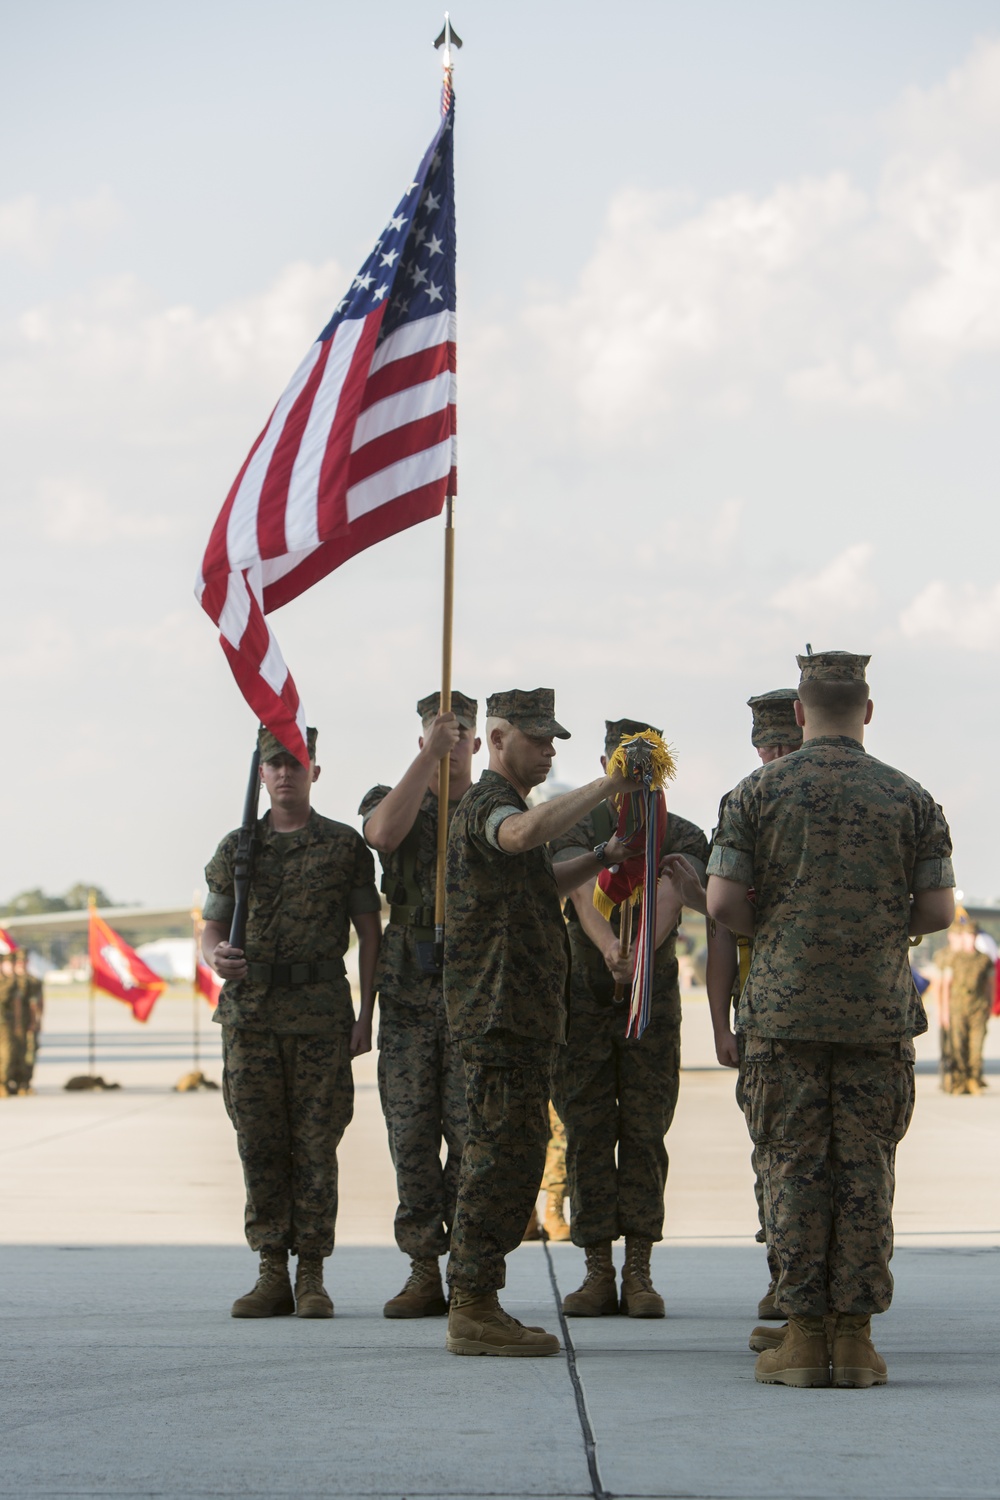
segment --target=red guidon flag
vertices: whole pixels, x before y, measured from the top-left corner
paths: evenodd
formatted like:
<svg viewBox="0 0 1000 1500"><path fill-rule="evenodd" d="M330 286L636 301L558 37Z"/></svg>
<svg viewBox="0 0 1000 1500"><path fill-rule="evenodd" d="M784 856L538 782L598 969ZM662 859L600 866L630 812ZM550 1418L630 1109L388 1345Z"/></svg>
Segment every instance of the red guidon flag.
<svg viewBox="0 0 1000 1500"><path fill-rule="evenodd" d="M10 954L18 950L18 945L11 935L2 928L0 928L0 955Z"/></svg>
<svg viewBox="0 0 1000 1500"><path fill-rule="evenodd" d="M150 969L133 949L92 910L90 914L89 935L89 953L92 983L97 988L130 1006L136 1021L145 1022L167 984Z"/></svg>
<svg viewBox="0 0 1000 1500"><path fill-rule="evenodd" d="M219 998L224 982L211 967L199 959L196 964L195 985L196 992L204 998L213 1009L218 1005Z"/></svg>
<svg viewBox="0 0 1000 1500"><path fill-rule="evenodd" d="M446 87L441 125L375 246L295 372L235 480L211 533L196 587L197 598L220 630L221 642L241 692L256 715L288 750L308 765L304 708L266 616L304 592L361 550L441 512L447 497L456 495L456 331L453 148L454 97Z"/></svg>

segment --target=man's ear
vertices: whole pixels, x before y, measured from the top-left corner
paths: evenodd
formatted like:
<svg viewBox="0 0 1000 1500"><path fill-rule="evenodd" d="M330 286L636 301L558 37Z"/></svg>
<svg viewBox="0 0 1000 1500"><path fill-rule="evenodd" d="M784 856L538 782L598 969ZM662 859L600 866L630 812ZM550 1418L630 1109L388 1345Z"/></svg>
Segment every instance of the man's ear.
<svg viewBox="0 0 1000 1500"><path fill-rule="evenodd" d="M473 745L473 755L477 754L481 747L482 742L480 737L476 735Z"/></svg>
<svg viewBox="0 0 1000 1500"><path fill-rule="evenodd" d="M318 781L321 772L321 768L318 764L314 763L312 765L312 772L311 781L313 784Z"/></svg>
<svg viewBox="0 0 1000 1500"><path fill-rule="evenodd" d="M805 724L805 710L801 700L796 699L793 705L796 722L800 728L804 728Z"/></svg>
<svg viewBox="0 0 1000 1500"><path fill-rule="evenodd" d="M607 772L608 759L607 755L602 754L600 758L600 762L604 771Z"/></svg>
<svg viewBox="0 0 1000 1500"><path fill-rule="evenodd" d="M422 750L424 747L424 738L422 734L418 738L418 748Z"/></svg>
<svg viewBox="0 0 1000 1500"><path fill-rule="evenodd" d="M867 703L864 721L865 726L870 723L873 715L873 711L874 707L873 700L869 699Z"/></svg>

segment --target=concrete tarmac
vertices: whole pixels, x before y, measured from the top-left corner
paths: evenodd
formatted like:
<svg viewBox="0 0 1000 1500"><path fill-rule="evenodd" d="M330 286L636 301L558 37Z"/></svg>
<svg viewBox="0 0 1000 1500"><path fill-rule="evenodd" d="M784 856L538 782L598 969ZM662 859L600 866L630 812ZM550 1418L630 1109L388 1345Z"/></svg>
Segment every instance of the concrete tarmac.
<svg viewBox="0 0 1000 1500"><path fill-rule="evenodd" d="M995 1346L1000 1282L1000 1025L994 1023L988 1051L992 1090L982 1098L949 1099L936 1090L933 1035L921 1041L916 1119L899 1153L895 1305L876 1325L876 1339L890 1366L890 1385L874 1391L801 1391L756 1385L746 1340L767 1278L762 1249L753 1243L755 1216L745 1128L732 1100L733 1076L715 1066L705 1000L685 1000L684 1077L673 1131L665 1240L654 1252L655 1281L669 1303L667 1320L574 1319L561 1331L557 1298L580 1283L584 1256L572 1245L525 1245L510 1257L504 1303L515 1315L572 1337L565 1354L545 1360L456 1359L443 1351L444 1320L384 1321L380 1305L401 1286L408 1265L392 1243L393 1182L375 1084L374 1054L356 1064L356 1117L343 1142L338 1247L326 1275L338 1312L333 1322L232 1321L228 1304L254 1282L255 1260L242 1241L242 1187L234 1138L218 1093L174 1094L171 1086L190 1066L190 1003L162 999L147 1028L136 1026L117 1003L100 1001L97 1071L123 1087L107 1094L65 1094L62 1082L85 1069L85 1001L50 1001L36 1097L0 1101L0 1266L4 1314L0 1496L477 1497L791 1497L795 1500L1000 1497ZM219 1078L217 1027L202 1027L202 1067Z"/></svg>

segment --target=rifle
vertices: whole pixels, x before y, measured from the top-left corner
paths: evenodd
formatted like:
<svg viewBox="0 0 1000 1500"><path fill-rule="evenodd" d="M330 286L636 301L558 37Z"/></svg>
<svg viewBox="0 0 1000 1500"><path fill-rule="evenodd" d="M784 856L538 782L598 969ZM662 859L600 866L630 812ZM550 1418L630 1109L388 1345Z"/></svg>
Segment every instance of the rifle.
<svg viewBox="0 0 1000 1500"><path fill-rule="evenodd" d="M242 822L239 833L234 868L235 906L231 925L229 943L234 947L244 951L249 896L257 838L256 828L260 782L260 747L255 747L251 761L250 775L245 798Z"/></svg>

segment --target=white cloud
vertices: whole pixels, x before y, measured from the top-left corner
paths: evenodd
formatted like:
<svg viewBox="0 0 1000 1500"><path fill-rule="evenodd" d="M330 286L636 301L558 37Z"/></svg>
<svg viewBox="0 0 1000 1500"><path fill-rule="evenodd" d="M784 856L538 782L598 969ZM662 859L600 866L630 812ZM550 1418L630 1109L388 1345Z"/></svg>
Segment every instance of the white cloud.
<svg viewBox="0 0 1000 1500"><path fill-rule="evenodd" d="M877 592L868 573L874 548L868 543L859 543L846 548L817 573L800 575L792 579L773 594L770 602L777 609L791 613L804 620L817 619L825 623L832 611L839 616L866 610L877 602Z"/></svg>
<svg viewBox="0 0 1000 1500"><path fill-rule="evenodd" d="M104 186L89 197L77 199L68 204L45 204L32 192L0 203L0 255L8 254L35 265L47 263L59 245L70 236L99 239L112 232L124 220L124 211L109 189Z"/></svg>
<svg viewBox="0 0 1000 1500"><path fill-rule="evenodd" d="M900 614L899 623L903 635L912 639L927 639L941 647L980 651L991 651L1000 648L1000 584L986 589L971 583L952 584L939 579L929 583Z"/></svg>

